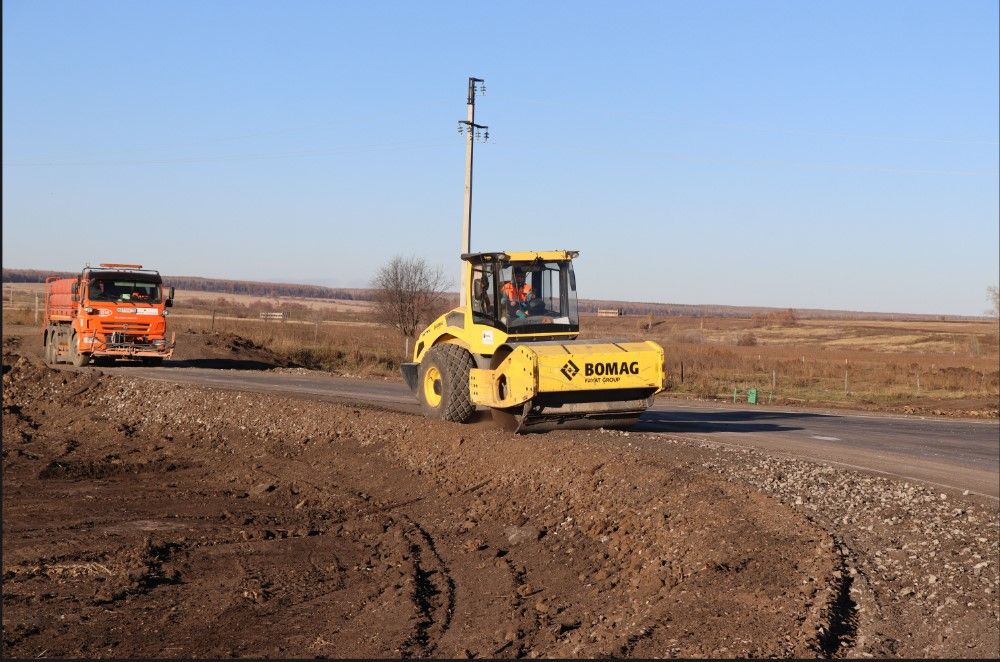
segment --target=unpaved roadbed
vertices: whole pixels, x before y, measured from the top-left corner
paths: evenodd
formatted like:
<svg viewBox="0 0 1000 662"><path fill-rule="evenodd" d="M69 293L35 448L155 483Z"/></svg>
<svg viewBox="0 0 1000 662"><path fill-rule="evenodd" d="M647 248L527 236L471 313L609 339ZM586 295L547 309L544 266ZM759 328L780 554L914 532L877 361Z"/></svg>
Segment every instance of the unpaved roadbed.
<svg viewBox="0 0 1000 662"><path fill-rule="evenodd" d="M325 656L384 657L411 656L637 656L990 655L996 648L996 507L960 497L925 499L927 490L803 463L652 435L565 432L514 438L487 425L457 426L373 409L157 383L117 376L53 371L12 348L4 348L4 617L4 651L11 656ZM906 556L882 572L876 559L886 563L894 535ZM913 594L899 594L911 579L922 583ZM932 585L922 573L942 565ZM865 527L895 516L900 524ZM967 566L977 553L986 565Z"/></svg>

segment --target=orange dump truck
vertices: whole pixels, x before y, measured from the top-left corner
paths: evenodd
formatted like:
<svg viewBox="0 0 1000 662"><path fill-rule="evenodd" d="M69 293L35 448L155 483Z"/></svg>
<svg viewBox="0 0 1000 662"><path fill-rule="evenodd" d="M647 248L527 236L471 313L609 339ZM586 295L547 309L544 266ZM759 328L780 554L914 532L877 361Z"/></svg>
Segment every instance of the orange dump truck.
<svg viewBox="0 0 1000 662"><path fill-rule="evenodd" d="M43 342L46 360L50 364L67 362L79 367L91 363L109 363L118 358L134 358L150 365L157 365L171 356L175 343L173 335L167 342L166 333L167 308L172 306L174 287L164 291L159 273L134 264L102 264L98 267L85 267L76 278L49 277L45 284L45 318L43 324Z"/></svg>

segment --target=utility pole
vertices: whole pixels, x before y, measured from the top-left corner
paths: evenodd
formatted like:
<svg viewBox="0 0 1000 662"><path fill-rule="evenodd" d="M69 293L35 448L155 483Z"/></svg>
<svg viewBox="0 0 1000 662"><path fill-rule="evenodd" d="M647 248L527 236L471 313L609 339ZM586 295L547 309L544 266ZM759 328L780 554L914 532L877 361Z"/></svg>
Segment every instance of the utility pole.
<svg viewBox="0 0 1000 662"><path fill-rule="evenodd" d="M458 122L458 129L460 136L464 131L467 135L464 209L461 254L471 253L470 246L472 197L473 163L474 141L481 138L484 142L489 139L488 126L475 124L475 98L478 84L480 94L485 94L485 84L483 79L469 77L468 82L467 111L467 120ZM460 305L464 306L466 302L466 293L462 283L465 269L460 266L459 290L460 294Z"/></svg>

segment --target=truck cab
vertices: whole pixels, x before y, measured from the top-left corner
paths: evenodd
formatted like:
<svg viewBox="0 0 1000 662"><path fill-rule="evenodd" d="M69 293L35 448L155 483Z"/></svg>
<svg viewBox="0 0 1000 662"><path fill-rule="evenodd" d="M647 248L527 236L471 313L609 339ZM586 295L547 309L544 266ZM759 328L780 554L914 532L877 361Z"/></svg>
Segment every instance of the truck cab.
<svg viewBox="0 0 1000 662"><path fill-rule="evenodd" d="M171 355L175 344L173 338L168 341L166 335L166 318L172 305L173 287L164 289L159 272L133 264L102 264L98 267L85 267L75 279L47 279L46 284L46 314L43 343L50 363L65 361L81 366L93 361L109 362L117 358L136 358L148 364L157 364Z"/></svg>

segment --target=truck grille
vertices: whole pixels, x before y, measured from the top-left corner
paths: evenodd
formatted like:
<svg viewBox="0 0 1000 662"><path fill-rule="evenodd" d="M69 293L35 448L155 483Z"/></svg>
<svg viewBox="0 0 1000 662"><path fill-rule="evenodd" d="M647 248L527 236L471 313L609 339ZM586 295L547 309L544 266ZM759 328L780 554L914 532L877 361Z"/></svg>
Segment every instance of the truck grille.
<svg viewBox="0 0 1000 662"><path fill-rule="evenodd" d="M146 322L129 322L125 323L119 322L100 322L100 331L104 333L125 332L131 335L141 335L147 333L150 328L150 324Z"/></svg>

